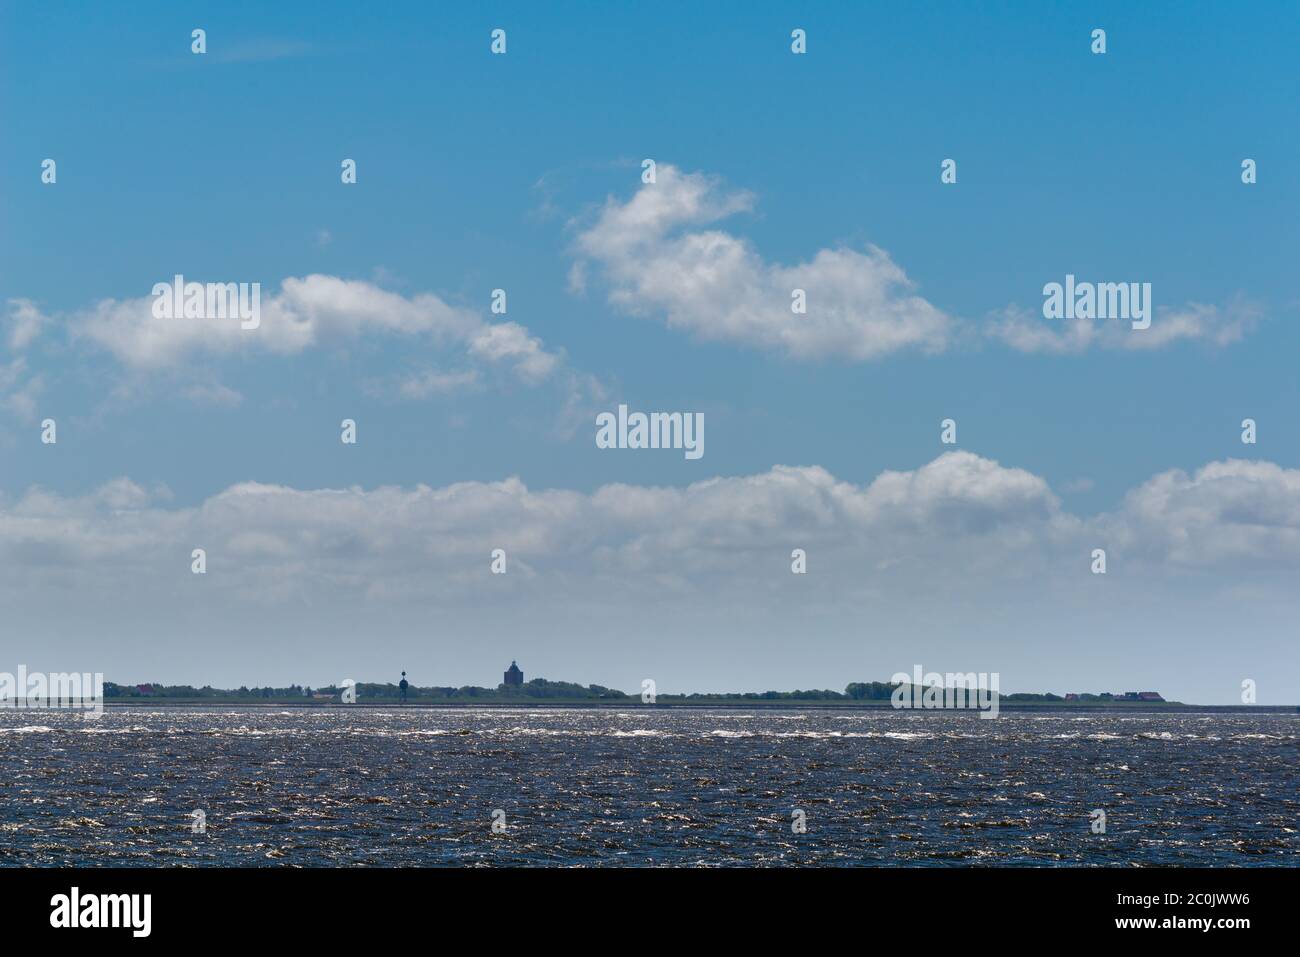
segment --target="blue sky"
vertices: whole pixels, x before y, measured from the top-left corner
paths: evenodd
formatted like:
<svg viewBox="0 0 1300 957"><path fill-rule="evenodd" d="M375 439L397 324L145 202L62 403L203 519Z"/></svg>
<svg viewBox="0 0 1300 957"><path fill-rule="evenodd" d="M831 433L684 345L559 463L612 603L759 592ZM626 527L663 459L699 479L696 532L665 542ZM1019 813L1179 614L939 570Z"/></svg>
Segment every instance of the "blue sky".
<svg viewBox="0 0 1300 957"><path fill-rule="evenodd" d="M1297 240L1295 5L918 5L777 4L592 8L587 4L387 5L382 16L352 5L136 4L129 6L0 5L0 294L12 332L0 357L0 494L16 613L0 634L7 657L141 680L314 683L412 670L420 683L491 683L512 656L530 673L634 687L649 674L666 690L833 686L912 668L1001 670L1004 689L1096 690L1140 683L1189 700L1233 702L1241 678L1260 680L1262 700L1300 700L1291 592L1300 524L1294 271ZM278 530L255 509L219 527L203 525L214 500L241 482L300 491L519 482L528 490L592 498L608 485L684 490L703 480L757 481L778 466L813 468L862 491L886 471L917 473L952 448L938 442L940 419L958 420L958 449L998 468L946 466L979 478L844 530L858 513L814 481L790 503L756 492L764 518L747 527L743 483L707 516L695 493L635 522L502 495L545 526L456 524L457 536L395 545L363 500L345 570L321 566L320 502L303 503L300 524ZM197 341L146 360L131 304L177 272L197 281L259 281L270 299L288 278L333 277L373 300L358 319L325 282L284 300L314 323L309 343L230 348ZM872 281L871 246L907 277L882 303L916 297L945 330L908 346L854 355L830 327L872 320L852 286L809 288L813 305L841 296L842 312L781 348L747 322L757 285L839 249ZM1042 286L1065 277L1152 283L1159 329L1187 330L1156 348L1119 335L1081 349L1045 352L993 332L1009 314L1041 326ZM597 450L593 416L622 402L641 409L703 411L707 454ZM630 258L612 250L613 211L633 209L645 157L666 169L658 196L695 188L730 212L678 220ZM720 234L751 259L734 289L714 283L695 304L681 297L679 237ZM518 351L501 358L435 324L393 332L383 319L424 295L469 323L512 323ZM520 531L518 578L485 582L487 543ZM1187 474L1175 497L1138 509L1134 492L1173 469ZM191 538L219 544L201 586L188 573ZM1021 499L985 488L1018 470L1042 483ZM1087 570L1090 545L1112 547L1104 594ZM808 582L792 581L788 554L811 540ZM1223 477L1197 471L1230 458L1269 464ZM359 422L355 448L337 440L343 417ZM39 421L58 421L58 445L39 444ZM487 312L495 287L508 290L507 316ZM494 27L508 31L507 55L488 52ZM957 159L958 183L940 184L939 162ZM1240 443L1242 418L1258 421L1258 444ZM358 183L340 184L341 159L357 160ZM943 524L974 501L981 522ZM799 508L823 493L838 503L804 516ZM808 31L808 54L790 53L793 28ZM193 28L207 30L207 54L189 52ZM1240 162L1257 161L1259 183L1242 185ZM249 580L229 594L236 551ZM1107 53L1089 52L1093 28L1107 30ZM44 158L58 161L56 185L39 180ZM925 513L902 531L889 515ZM779 593L779 613L749 599Z"/></svg>

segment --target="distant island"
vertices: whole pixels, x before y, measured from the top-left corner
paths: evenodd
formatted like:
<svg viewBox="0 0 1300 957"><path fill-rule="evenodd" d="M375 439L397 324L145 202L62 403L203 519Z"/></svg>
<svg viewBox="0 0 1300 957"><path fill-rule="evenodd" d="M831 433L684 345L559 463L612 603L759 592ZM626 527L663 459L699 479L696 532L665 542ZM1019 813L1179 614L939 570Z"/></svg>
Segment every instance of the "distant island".
<svg viewBox="0 0 1300 957"><path fill-rule="evenodd" d="M593 684L588 685L537 678L524 682L504 682L493 688L477 686L407 686L406 697L409 703L441 704L454 703L600 702L642 704L641 695ZM299 685L229 689L155 683L124 685L104 682L105 702L126 699L174 699L188 701L229 701L287 703L342 701L344 688L334 685L316 688ZM900 684L874 681L849 683L843 692L826 689L723 693L655 694L655 703L693 703L742 702L746 703L817 702L869 705L873 703L888 704ZM1156 692L1138 692L1082 694L1025 693L997 694L1001 704L1029 703L1076 704L1137 703L1182 704L1167 701ZM402 697L397 683L355 683L356 698L359 702L398 703Z"/></svg>
<svg viewBox="0 0 1300 957"><path fill-rule="evenodd" d="M652 700L609 687L540 678L524 681L522 672L513 663L498 687L407 686L405 700L397 683L359 682L348 688L335 685L314 688L295 684L285 687L242 687L231 689L150 683L132 685L104 682L104 704L110 707L146 706L151 703L194 707L232 705L271 707L388 707L402 705L419 708L478 707L601 707L861 709L891 708L893 693L903 684L875 681L849 683L842 692L826 689L722 693L656 694ZM1166 700L1155 691L1111 693L998 693L999 710L1040 711L1083 709L1088 710L1235 711L1298 711L1295 706L1198 705Z"/></svg>
<svg viewBox="0 0 1300 957"><path fill-rule="evenodd" d="M931 682L948 689L974 689L978 675L936 674L924 676L918 665L911 680L850 682L842 692L826 689L783 691L671 694L655 693L652 682L646 682L648 694L632 693L599 685L535 678L526 682L523 672L513 660L497 686L415 686L402 670L400 683L344 681L340 684L315 688L299 685L229 689L148 683L129 685L103 682L105 706L143 706L155 701L180 706L383 707L400 706L432 708L465 707L587 707L866 709L895 707L895 694L901 690L902 699L915 695L918 710L936 710L936 705L919 703ZM978 704L972 697L963 705L956 700L965 696L956 691L946 708L1038 711L1081 709L1277 712L1300 712L1298 706L1199 705L1167 700L1157 691L1081 693L1001 693L982 688ZM897 673L893 679L908 677Z"/></svg>

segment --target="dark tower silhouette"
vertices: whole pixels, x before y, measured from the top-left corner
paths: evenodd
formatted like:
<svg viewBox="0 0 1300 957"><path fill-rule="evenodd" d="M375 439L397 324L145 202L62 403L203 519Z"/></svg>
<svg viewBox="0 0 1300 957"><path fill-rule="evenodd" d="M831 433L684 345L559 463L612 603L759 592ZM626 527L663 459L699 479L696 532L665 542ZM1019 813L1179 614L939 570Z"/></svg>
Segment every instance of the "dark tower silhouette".
<svg viewBox="0 0 1300 957"><path fill-rule="evenodd" d="M519 687L523 685L523 673L517 666L516 662L512 661L510 668L504 672L503 682L506 686Z"/></svg>
<svg viewBox="0 0 1300 957"><path fill-rule="evenodd" d="M406 672L403 670L399 686L401 703L405 703L407 699L408 689L409 686L406 677Z"/></svg>

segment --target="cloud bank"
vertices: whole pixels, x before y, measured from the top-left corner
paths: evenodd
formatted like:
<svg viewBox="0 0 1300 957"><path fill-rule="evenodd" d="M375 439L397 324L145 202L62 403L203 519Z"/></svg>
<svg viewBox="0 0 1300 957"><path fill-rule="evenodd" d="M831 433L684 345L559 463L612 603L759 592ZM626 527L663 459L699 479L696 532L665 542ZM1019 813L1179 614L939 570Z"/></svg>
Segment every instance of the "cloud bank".
<svg viewBox="0 0 1300 957"><path fill-rule="evenodd" d="M665 594L749 594L756 600L790 581L790 550L806 549L812 579L852 590L877 576L924 591L947 576L971 586L1060 575L1086 580L1092 547L1107 547L1114 568L1149 577L1212 569L1232 580L1263 563L1292 570L1300 566L1300 472L1266 462L1231 460L1209 464L1191 474L1173 470L1155 476L1131 492L1117 510L1089 518L1070 514L1043 478L968 452L950 452L912 471L885 471L864 486L842 481L820 467L776 466L762 474L705 480L682 488L611 484L590 492L530 489L517 479L429 486L301 490L252 482L235 485L193 507L171 507L164 493L120 478L83 497L61 497L36 488L0 505L0 558L5 590L14 594L58 586L136 590L142 581L186 581L192 547L206 548L210 568L202 587L236 591L244 600L273 602L313 594L473 600L526 594L612 596L650 589ZM488 573L489 553L503 547L512 565L503 580Z"/></svg>

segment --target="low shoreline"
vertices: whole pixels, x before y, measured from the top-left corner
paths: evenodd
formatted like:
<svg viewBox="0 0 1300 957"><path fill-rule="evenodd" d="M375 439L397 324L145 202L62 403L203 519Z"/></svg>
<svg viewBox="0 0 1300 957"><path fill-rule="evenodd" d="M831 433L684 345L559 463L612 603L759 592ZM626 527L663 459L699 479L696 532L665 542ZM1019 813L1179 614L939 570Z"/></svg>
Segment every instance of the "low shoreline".
<svg viewBox="0 0 1300 957"><path fill-rule="evenodd" d="M889 701L852 702L723 700L714 702L659 701L654 704L645 704L637 700L609 701L548 699L533 701L410 701L404 704L394 699L378 699L347 704L335 701L253 701L237 699L193 699L138 698L124 701L105 701L105 709L218 708L333 710L364 709L473 709L492 708L506 710L569 709L640 710L861 711L895 710ZM1000 702L999 711L1054 713L1091 713L1157 714L1170 713L1246 714L1300 714L1300 705L1203 705L1176 703L1128 702L1093 703ZM950 713L955 709L906 709L917 714Z"/></svg>

